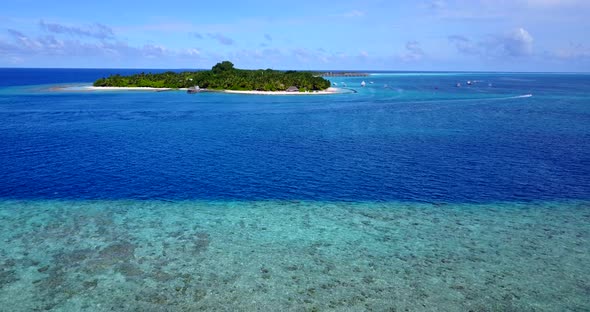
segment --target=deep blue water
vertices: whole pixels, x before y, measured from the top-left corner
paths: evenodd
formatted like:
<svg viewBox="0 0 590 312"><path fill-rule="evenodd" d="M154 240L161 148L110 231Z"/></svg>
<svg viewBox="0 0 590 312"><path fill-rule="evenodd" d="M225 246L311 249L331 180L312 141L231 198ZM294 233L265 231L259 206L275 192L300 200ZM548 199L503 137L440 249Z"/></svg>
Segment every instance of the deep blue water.
<svg viewBox="0 0 590 312"><path fill-rule="evenodd" d="M363 78L332 78L340 85L344 82L359 93L315 96L265 96L210 93L191 95L181 92L82 92L50 91L51 84L88 82L114 72L130 73L143 70L0 69L0 149L0 197L18 199L167 199L381 201L459 202L531 201L535 200L590 199L590 74L427 73L379 74ZM466 85L466 80L478 80L473 86ZM360 80L366 80L368 87L360 88ZM464 87L454 87L460 81Z"/></svg>

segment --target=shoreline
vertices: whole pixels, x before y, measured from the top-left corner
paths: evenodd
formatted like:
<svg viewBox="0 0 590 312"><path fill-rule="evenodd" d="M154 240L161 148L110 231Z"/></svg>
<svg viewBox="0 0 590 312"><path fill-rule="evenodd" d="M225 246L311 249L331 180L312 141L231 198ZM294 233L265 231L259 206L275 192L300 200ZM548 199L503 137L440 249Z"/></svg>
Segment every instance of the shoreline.
<svg viewBox="0 0 590 312"><path fill-rule="evenodd" d="M179 89L171 88L166 88L144 87L102 87L88 86L84 86L79 89L90 91L167 91L178 90L182 91L182 90L186 91L188 89L186 88L177 88Z"/></svg>
<svg viewBox="0 0 590 312"><path fill-rule="evenodd" d="M347 93L347 90L343 89L330 87L324 90L316 91L297 92L279 91L268 91L246 90L221 90L219 91L225 93L242 94L266 95L323 95L330 94Z"/></svg>
<svg viewBox="0 0 590 312"><path fill-rule="evenodd" d="M268 91L246 90L213 90L203 89L199 92L207 93L208 92L213 92L235 94L269 95L325 95L330 94L353 93L350 90L341 88L328 87L327 89L318 91L297 92L277 91ZM70 86L56 86L49 89L51 91L147 91L151 92L174 91L187 91L189 88L164 88L142 87L106 87L84 86L78 86L74 87Z"/></svg>

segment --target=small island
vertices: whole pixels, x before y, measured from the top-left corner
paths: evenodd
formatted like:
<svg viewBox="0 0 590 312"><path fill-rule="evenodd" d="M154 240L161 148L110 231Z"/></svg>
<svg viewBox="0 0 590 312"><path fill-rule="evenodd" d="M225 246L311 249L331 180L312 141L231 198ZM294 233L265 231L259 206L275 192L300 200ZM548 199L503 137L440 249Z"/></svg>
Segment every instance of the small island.
<svg viewBox="0 0 590 312"><path fill-rule="evenodd" d="M156 74L148 73L141 73L128 76L114 75L96 80L92 85L95 87L140 88L169 89L193 89L198 86L198 90L229 91L238 92L242 91L265 92L312 92L323 91L330 88L331 82L311 72L299 71L281 71L269 69L263 70L250 70L236 69L231 61L224 61L213 66L211 70L197 71L187 71L178 73L170 71Z"/></svg>

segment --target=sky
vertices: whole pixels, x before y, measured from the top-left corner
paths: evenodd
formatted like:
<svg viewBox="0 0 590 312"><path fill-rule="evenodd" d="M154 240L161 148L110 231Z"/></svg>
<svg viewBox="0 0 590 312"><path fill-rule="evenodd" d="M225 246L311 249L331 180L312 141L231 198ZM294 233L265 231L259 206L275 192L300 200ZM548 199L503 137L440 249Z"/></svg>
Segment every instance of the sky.
<svg viewBox="0 0 590 312"><path fill-rule="evenodd" d="M3 2L0 14L0 67L99 68L175 68L197 69L210 68L218 62L229 59L238 68L256 69L260 68L310 70L383 70L449 71L486 71L589 72L590 66L590 0L442 0L386 1L358 0L240 1L119 1L103 0L83 3L69 0L47 1L15 0Z"/></svg>

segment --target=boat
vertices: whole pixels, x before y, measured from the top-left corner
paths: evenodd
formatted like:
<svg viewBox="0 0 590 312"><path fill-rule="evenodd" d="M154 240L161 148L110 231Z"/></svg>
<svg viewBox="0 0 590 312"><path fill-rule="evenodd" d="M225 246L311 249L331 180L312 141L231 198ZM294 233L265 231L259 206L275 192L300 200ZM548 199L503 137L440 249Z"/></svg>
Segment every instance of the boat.
<svg viewBox="0 0 590 312"><path fill-rule="evenodd" d="M199 86L197 85L198 86L191 87L187 89L187 93L190 94L199 93L201 90Z"/></svg>
<svg viewBox="0 0 590 312"><path fill-rule="evenodd" d="M335 82L333 82L333 86L337 86L339 85Z"/></svg>
<svg viewBox="0 0 590 312"><path fill-rule="evenodd" d="M365 81L362 81L361 83L361 87L365 87L366 85Z"/></svg>
<svg viewBox="0 0 590 312"><path fill-rule="evenodd" d="M468 80L467 83L467 85L472 85L472 81Z"/></svg>
<svg viewBox="0 0 590 312"><path fill-rule="evenodd" d="M457 87L461 87L461 83L457 83L456 86Z"/></svg>

